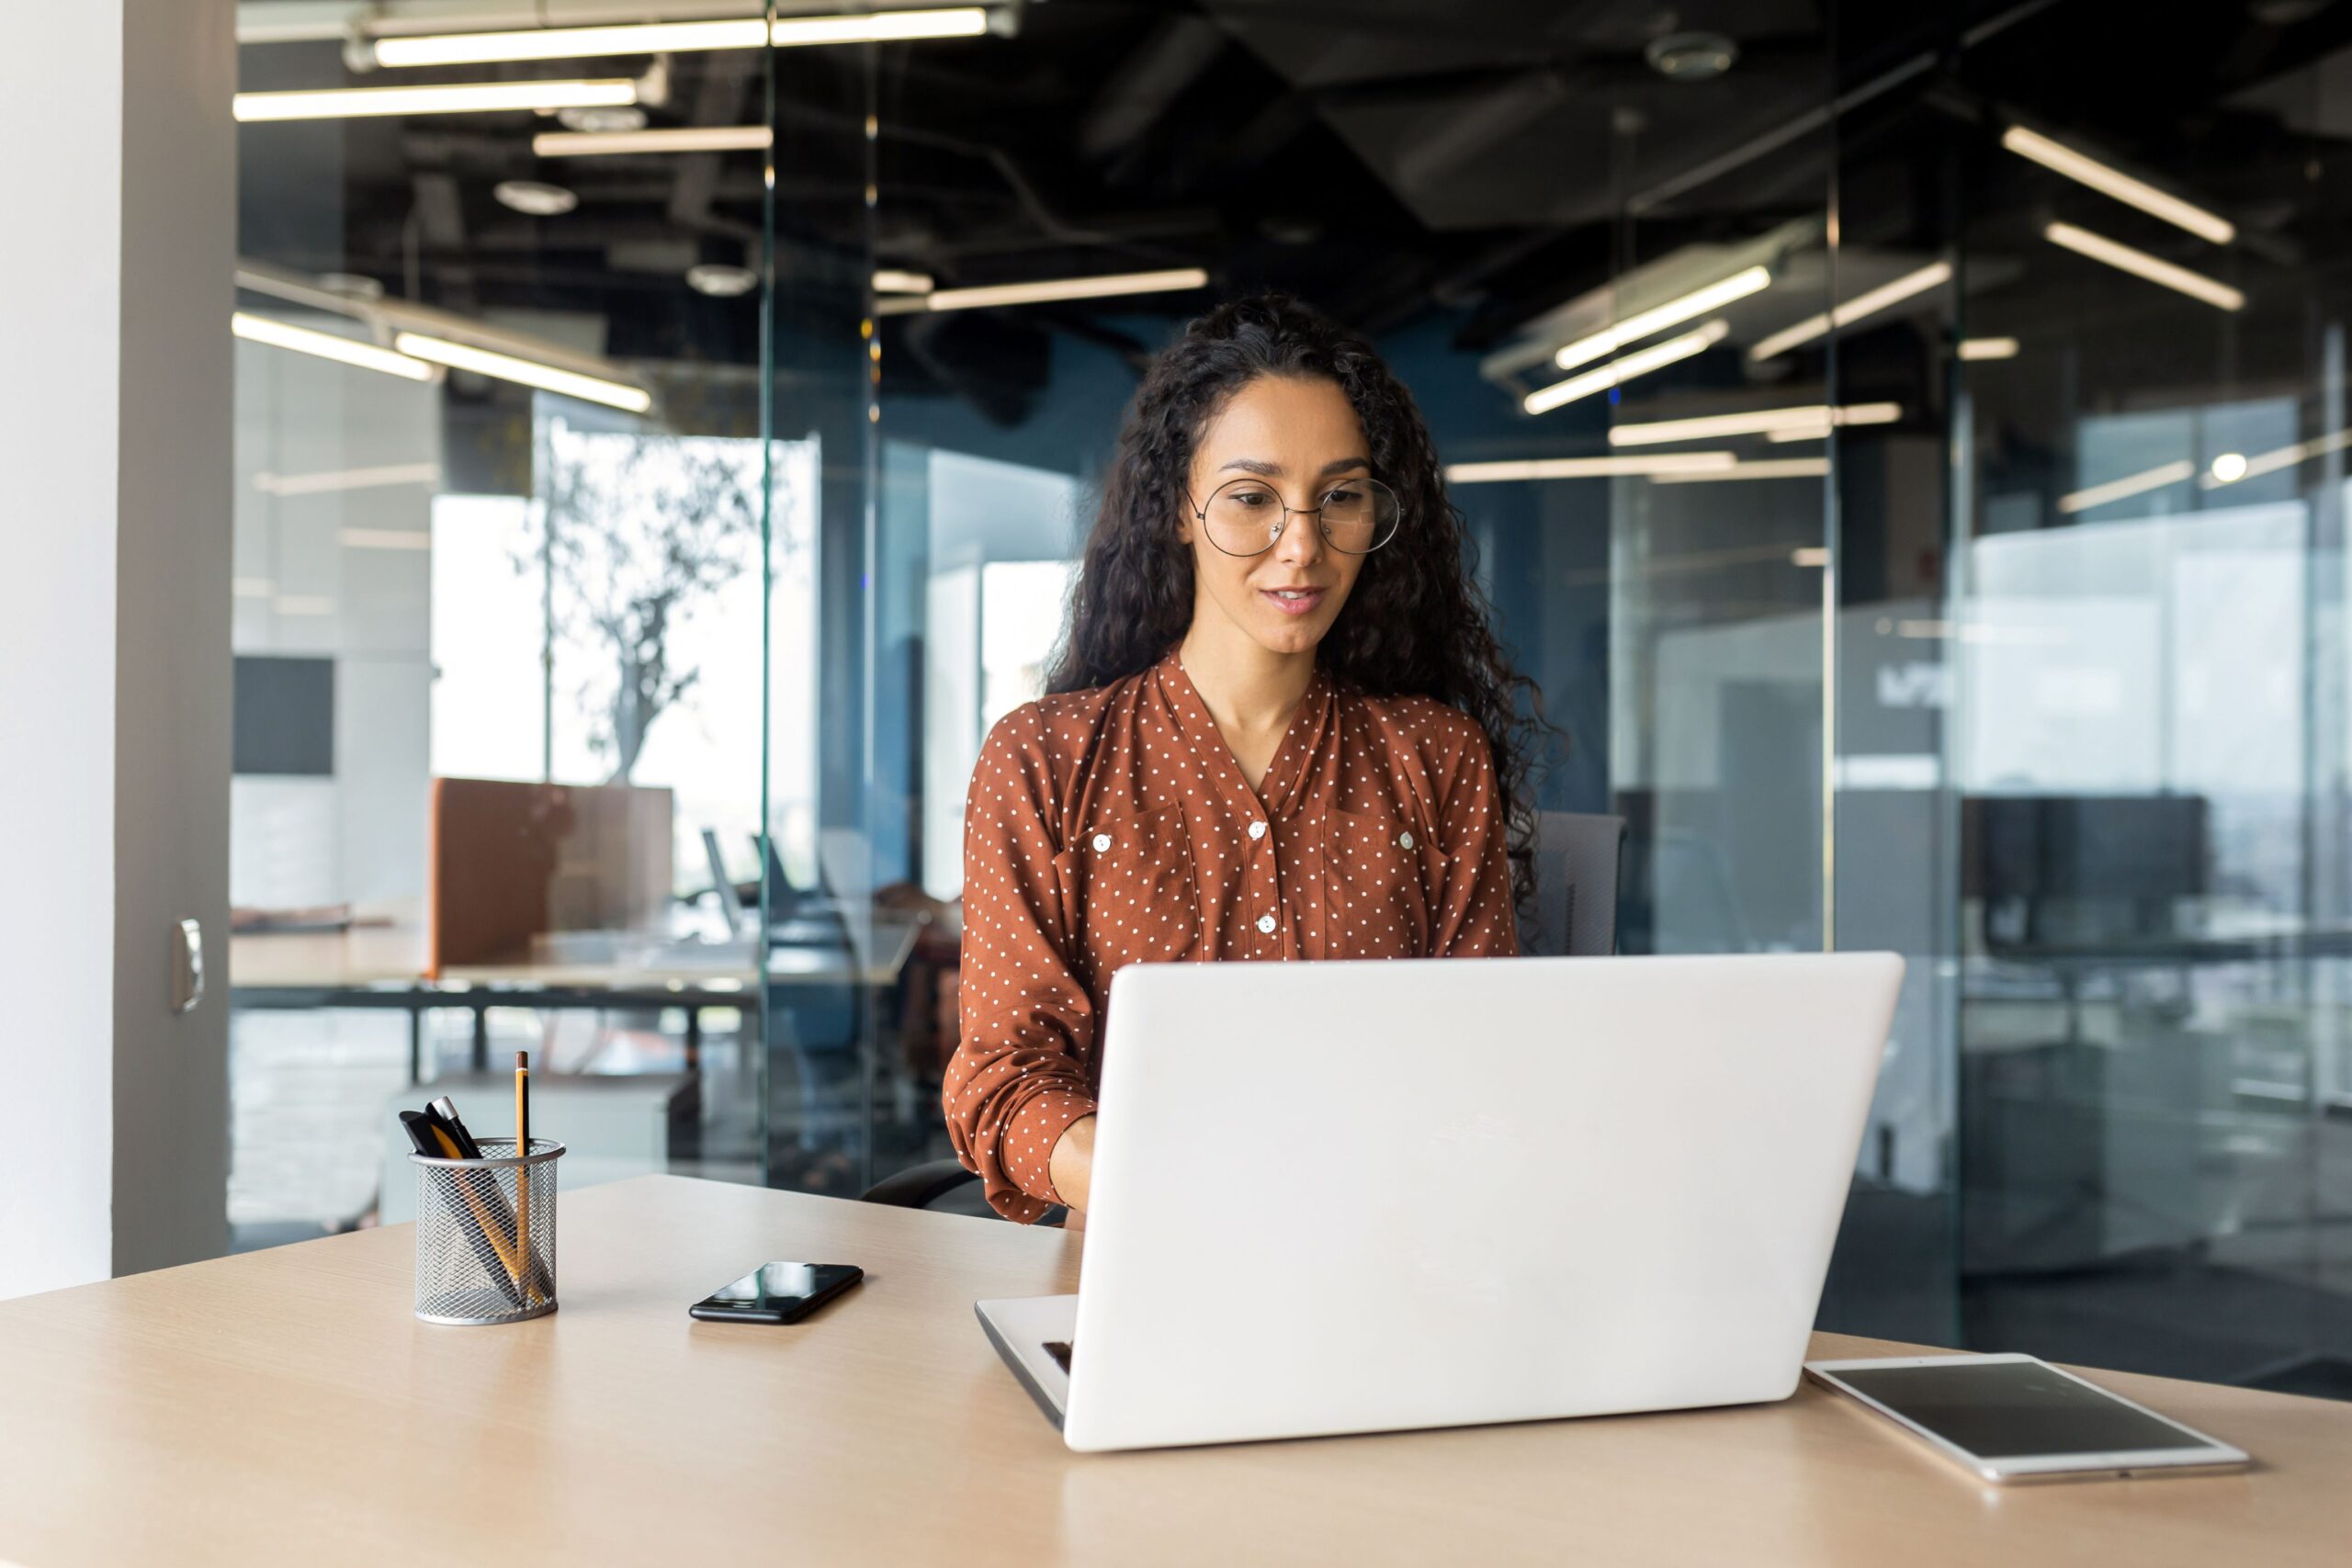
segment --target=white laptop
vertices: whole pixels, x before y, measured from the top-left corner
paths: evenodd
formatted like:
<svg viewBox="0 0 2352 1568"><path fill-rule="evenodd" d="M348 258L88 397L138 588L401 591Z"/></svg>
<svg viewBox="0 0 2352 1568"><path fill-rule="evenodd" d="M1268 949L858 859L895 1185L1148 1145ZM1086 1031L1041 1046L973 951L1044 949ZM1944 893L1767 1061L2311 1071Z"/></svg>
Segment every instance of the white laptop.
<svg viewBox="0 0 2352 1568"><path fill-rule="evenodd" d="M978 1303L987 1334L1072 1450L1089 1451L1502 1422L1779 1400L1795 1390L1896 999L1903 961L1888 953L1813 955L1147 964L1122 970L1114 987L1080 1294Z"/></svg>

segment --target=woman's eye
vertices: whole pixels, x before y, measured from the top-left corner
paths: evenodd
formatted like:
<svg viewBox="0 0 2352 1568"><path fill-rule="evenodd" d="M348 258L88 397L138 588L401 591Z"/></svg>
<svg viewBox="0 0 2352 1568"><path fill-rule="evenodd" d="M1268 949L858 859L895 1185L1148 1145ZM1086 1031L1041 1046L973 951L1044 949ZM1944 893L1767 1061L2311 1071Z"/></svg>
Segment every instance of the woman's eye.
<svg viewBox="0 0 2352 1568"><path fill-rule="evenodd" d="M1230 499L1236 503L1245 508L1255 509L1268 504L1271 499L1265 492L1238 491L1231 494Z"/></svg>

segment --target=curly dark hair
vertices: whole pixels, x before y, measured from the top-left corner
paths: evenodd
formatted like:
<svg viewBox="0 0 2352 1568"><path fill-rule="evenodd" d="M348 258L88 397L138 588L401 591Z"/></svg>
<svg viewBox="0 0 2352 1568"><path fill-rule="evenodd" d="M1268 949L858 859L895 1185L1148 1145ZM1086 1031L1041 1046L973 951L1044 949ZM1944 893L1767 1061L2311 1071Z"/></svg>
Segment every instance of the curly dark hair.
<svg viewBox="0 0 2352 1568"><path fill-rule="evenodd" d="M1347 396L1367 437L1374 474L1398 494L1405 521L1392 542L1369 555L1340 614L1317 650L1318 666L1335 680L1374 695L1425 695L1468 714L1487 734L1507 811L1514 889L1522 906L1529 896L1534 818L1529 773L1546 726L1534 685L1510 666L1493 630L1493 609L1476 581L1474 547L1446 491L1433 443L1412 396L1365 341L1288 296L1270 294L1224 303L1197 320L1149 366L1127 411L1115 465L1107 479L1046 686L1054 694L1098 687L1148 670L1184 637L1194 608L1193 557L1177 530L1197 440L1232 395L1261 376L1329 379Z"/></svg>

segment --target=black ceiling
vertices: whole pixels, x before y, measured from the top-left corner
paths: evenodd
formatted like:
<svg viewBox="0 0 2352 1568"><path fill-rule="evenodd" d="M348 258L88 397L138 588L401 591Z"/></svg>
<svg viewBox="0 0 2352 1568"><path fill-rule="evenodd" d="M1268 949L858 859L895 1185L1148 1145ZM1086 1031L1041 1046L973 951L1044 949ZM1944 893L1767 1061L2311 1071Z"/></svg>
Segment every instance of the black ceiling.
<svg viewBox="0 0 2352 1568"><path fill-rule="evenodd" d="M1835 172L1846 243L1896 245L1950 232L1953 203L1988 237L2044 209L2047 181L2017 159L1962 157L1959 183L1921 177L1933 153L2018 113L2160 171L2239 216L2252 265L2293 266L2339 253L2352 108L2333 109L2316 62L2352 44L2352 5L2318 0L2170 0L2159 8L2078 0L1906 6L1726 0L1664 6L1628 0L1044 0L1025 6L1017 36L775 54L778 274L786 289L856 312L868 261L931 272L942 286L1199 265L1226 288L1285 287L1374 332L1442 314L1465 349L1489 347L1534 315L1688 241L1742 238L1822 206ZM752 302L702 300L681 279L694 260L757 261L763 194L758 153L542 162L512 115L246 126L242 132L243 252L307 272L356 271L458 310L528 307L604 316L613 354L748 362L757 348ZM677 55L659 124L755 121L769 111L766 56ZM1011 366L1043 328L1112 338L1118 318L1195 309L1197 294L1070 306L944 334ZM350 83L334 44L267 44L243 51L246 89ZM1739 62L1713 82L1669 82L1641 53L1662 30L1720 30L1740 45ZM571 186L582 205L560 219L526 219L496 204L491 186L518 176ZM936 352L892 366L894 376L953 371ZM640 58L576 63L590 75L641 72ZM1834 129L1820 112L1833 91L1850 97ZM478 80L502 67L401 76ZM2125 237L2163 251L2168 237L2135 228Z"/></svg>

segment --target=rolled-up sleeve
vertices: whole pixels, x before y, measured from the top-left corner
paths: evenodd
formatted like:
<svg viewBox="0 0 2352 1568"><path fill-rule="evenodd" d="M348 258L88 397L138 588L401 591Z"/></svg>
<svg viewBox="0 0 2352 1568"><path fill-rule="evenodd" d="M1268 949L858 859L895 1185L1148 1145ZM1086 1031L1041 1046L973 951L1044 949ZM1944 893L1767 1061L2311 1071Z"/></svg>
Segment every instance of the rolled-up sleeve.
<svg viewBox="0 0 2352 1568"><path fill-rule="evenodd" d="M1094 1003L1069 963L1074 942L1057 867L1058 804L1049 766L1046 721L1038 705L1030 703L999 720L982 747L967 795L965 836L964 931L959 989L960 1043L944 1076L943 1102L951 1144L964 1166L980 1175L989 1204L1007 1218L1028 1224L1058 1201L1047 1171L1052 1150L1069 1124L1094 1111L1088 1066L1098 1025Z"/></svg>
<svg viewBox="0 0 2352 1568"><path fill-rule="evenodd" d="M1451 725L1458 742L1448 750L1452 774L1442 781L1438 821L1442 840L1453 857L1435 928L1431 956L1518 956L1520 952L1511 872L1508 855L1509 821L1493 765L1491 747L1483 730L1465 716L1453 714Z"/></svg>

